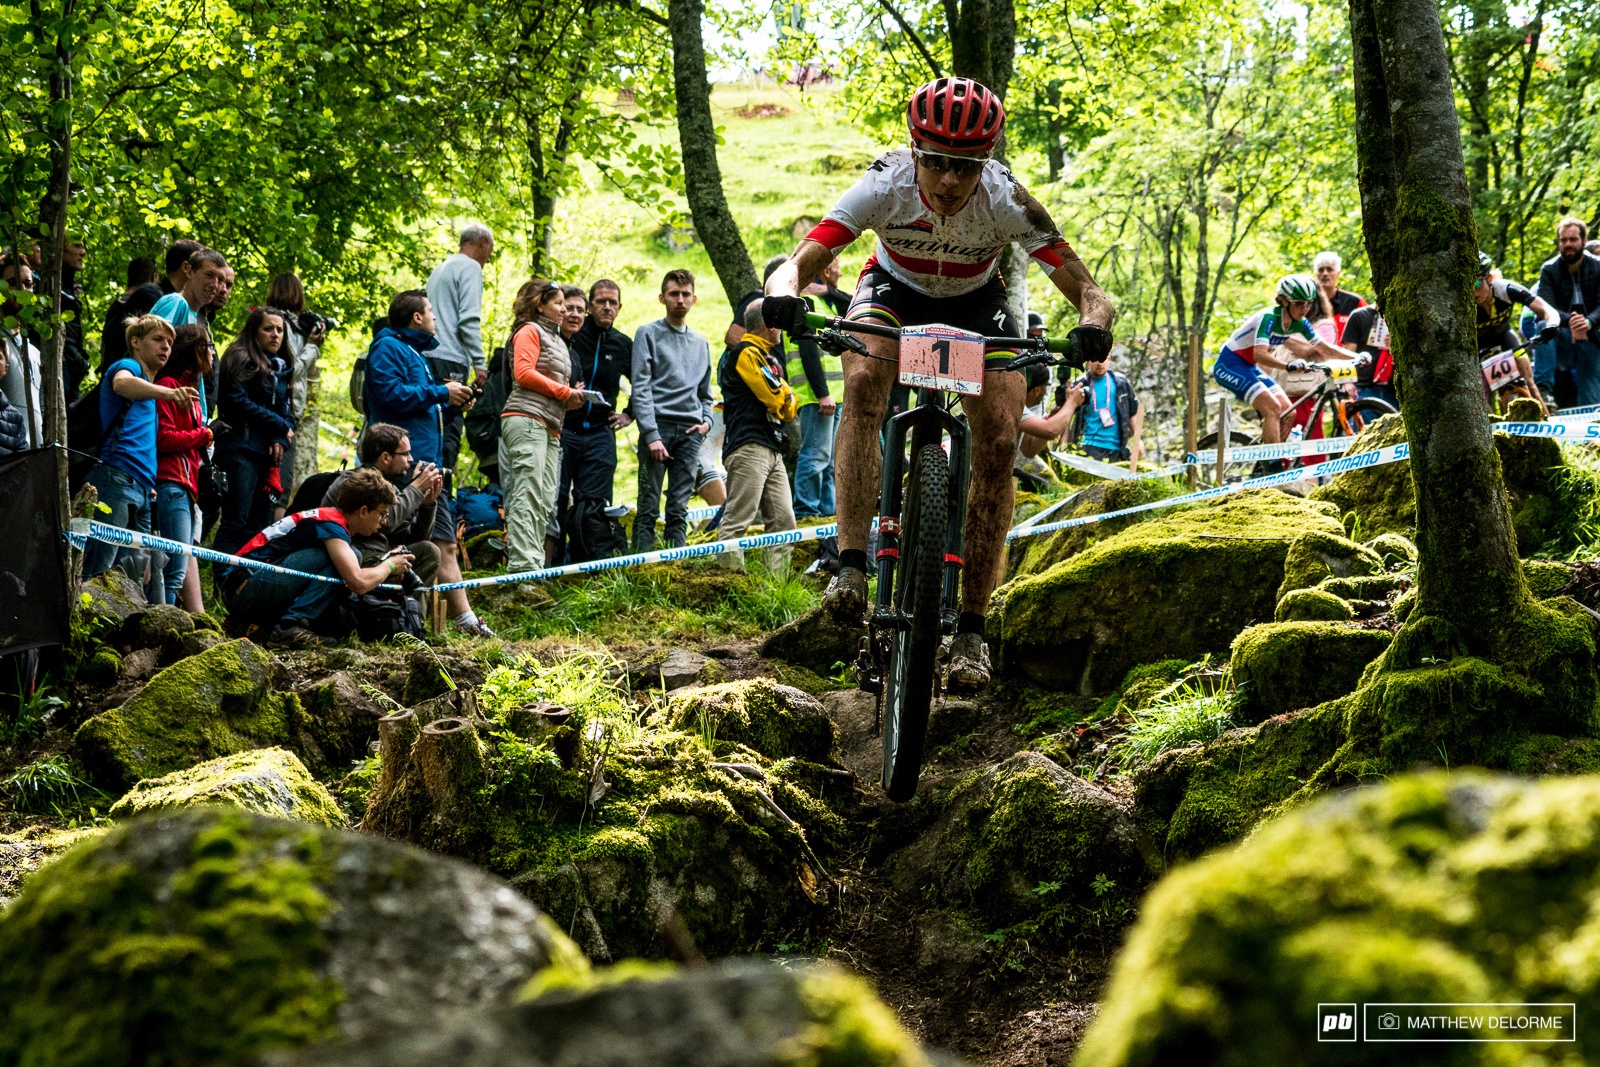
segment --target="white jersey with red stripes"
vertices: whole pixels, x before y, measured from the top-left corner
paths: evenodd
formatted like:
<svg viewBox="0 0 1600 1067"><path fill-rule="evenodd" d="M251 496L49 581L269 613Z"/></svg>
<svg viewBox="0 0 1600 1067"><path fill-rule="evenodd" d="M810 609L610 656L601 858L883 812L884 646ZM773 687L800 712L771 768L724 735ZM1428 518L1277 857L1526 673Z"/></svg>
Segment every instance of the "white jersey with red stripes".
<svg viewBox="0 0 1600 1067"><path fill-rule="evenodd" d="M1069 250L1048 213L1000 162L989 160L971 197L954 215L942 216L927 204L918 186L912 150L899 148L880 157L807 236L837 253L869 229L878 236L878 246L868 264L877 263L897 280L934 298L956 297L979 289L996 273L1000 254L1012 241L1020 244L1049 274L1062 265Z"/></svg>

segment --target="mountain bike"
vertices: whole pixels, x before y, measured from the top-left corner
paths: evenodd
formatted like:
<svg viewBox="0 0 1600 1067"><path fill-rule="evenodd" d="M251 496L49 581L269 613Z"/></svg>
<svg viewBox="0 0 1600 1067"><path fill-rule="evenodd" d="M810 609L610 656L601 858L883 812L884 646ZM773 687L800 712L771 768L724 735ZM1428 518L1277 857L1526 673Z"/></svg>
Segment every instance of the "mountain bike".
<svg viewBox="0 0 1600 1067"><path fill-rule="evenodd" d="M914 794L920 772L929 713L937 689L936 664L942 637L955 633L970 475L970 444L967 418L950 410L959 397L982 395L986 352L1016 350L1023 352L1005 365L1005 370L1066 362L1072 349L1070 339L988 337L938 324L898 328L811 313L807 319L822 348L836 355L848 350L877 359L853 333L898 340L899 383L920 390L919 403L891 418L885 436L878 524L877 593L856 667L859 687L878 696L878 723L883 742L882 784L891 800L908 801Z"/></svg>
<svg viewBox="0 0 1600 1067"><path fill-rule="evenodd" d="M1486 401L1492 414L1506 415L1515 399L1522 398L1542 399L1534 392L1531 384L1533 372L1529 358L1522 354L1532 348L1540 341L1537 337L1513 348L1495 352L1496 346L1490 346L1479 351Z"/></svg>

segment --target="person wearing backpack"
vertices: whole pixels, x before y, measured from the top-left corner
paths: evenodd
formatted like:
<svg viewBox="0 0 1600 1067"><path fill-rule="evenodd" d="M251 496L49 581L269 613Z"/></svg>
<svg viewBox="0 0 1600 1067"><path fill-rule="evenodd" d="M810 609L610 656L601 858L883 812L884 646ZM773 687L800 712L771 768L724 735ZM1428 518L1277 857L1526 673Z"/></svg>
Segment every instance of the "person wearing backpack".
<svg viewBox="0 0 1600 1067"><path fill-rule="evenodd" d="M606 278L595 281L589 291L587 316L568 342L574 375L586 381L590 390L601 395L603 402L591 401L565 415L561 437L562 449L555 514L564 542L552 562L576 562L626 553L626 543L617 551L599 555L603 542L609 545L608 524L617 522L603 514L611 505L617 464L616 433L633 422L630 411L617 409L621 380L631 378L633 338L614 327L622 306L620 285ZM582 553L574 551L575 530L587 525L591 542ZM600 502L584 522L574 516L582 501Z"/></svg>
<svg viewBox="0 0 1600 1067"><path fill-rule="evenodd" d="M352 545L365 567L375 565L397 546L403 546L413 555L412 569L424 587L433 585L441 557L439 547L430 540L444 475L431 463L413 461L410 439L404 430L391 424L373 423L365 429L358 444L362 467L336 474L321 500L321 507L337 507L344 485L360 470L377 470L396 492L396 502L390 506L377 532L367 536L352 536Z"/></svg>
<svg viewBox="0 0 1600 1067"><path fill-rule="evenodd" d="M129 321L124 335L131 355L109 365L98 389L102 430L97 462L85 479L97 489L99 502L110 510L99 520L110 525L145 533L151 532L157 472L157 400L185 404L200 402L197 389L187 386L160 387L153 381L168 359L176 331L165 319L147 314ZM148 559L146 551L90 539L85 548L83 574L87 579L121 564L138 583L159 592L160 576L147 582L145 572Z"/></svg>
<svg viewBox="0 0 1600 1067"><path fill-rule="evenodd" d="M478 459L480 473L490 485L499 486L501 480L498 453L500 434L500 417L510 390L507 348L498 348L490 359L482 393L465 418L465 440Z"/></svg>

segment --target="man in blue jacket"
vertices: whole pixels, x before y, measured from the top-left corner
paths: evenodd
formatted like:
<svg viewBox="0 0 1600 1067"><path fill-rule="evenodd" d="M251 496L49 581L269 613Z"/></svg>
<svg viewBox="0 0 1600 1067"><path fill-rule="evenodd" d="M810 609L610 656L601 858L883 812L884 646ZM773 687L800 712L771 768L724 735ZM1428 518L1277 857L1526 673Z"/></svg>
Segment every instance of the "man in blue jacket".
<svg viewBox="0 0 1600 1067"><path fill-rule="evenodd" d="M433 311L425 290L409 290L399 293L390 304L386 327L379 330L368 353L364 392L368 424L389 423L407 431L414 461L443 467L446 407L454 406L467 411L473 404L472 388L460 382L437 382L425 354L438 346ZM442 554L437 577L441 585L461 580L455 519L448 487L438 500L432 538ZM480 636L494 636L469 605L464 590L446 592L450 613L457 630Z"/></svg>

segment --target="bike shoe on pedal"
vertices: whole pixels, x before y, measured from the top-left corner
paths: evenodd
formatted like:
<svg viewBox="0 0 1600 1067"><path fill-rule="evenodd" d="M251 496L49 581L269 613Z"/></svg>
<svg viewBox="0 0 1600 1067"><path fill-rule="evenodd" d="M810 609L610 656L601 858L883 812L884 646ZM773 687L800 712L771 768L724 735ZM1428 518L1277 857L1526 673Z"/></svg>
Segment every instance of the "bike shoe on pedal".
<svg viewBox="0 0 1600 1067"><path fill-rule="evenodd" d="M982 635L977 633L958 633L950 640L946 660L945 686L950 695L972 695L986 688L990 680L990 663L986 645Z"/></svg>
<svg viewBox="0 0 1600 1067"><path fill-rule="evenodd" d="M864 625L868 604L868 582L866 574L860 569L849 566L842 566L825 591L822 602L832 616L840 622L855 627Z"/></svg>

